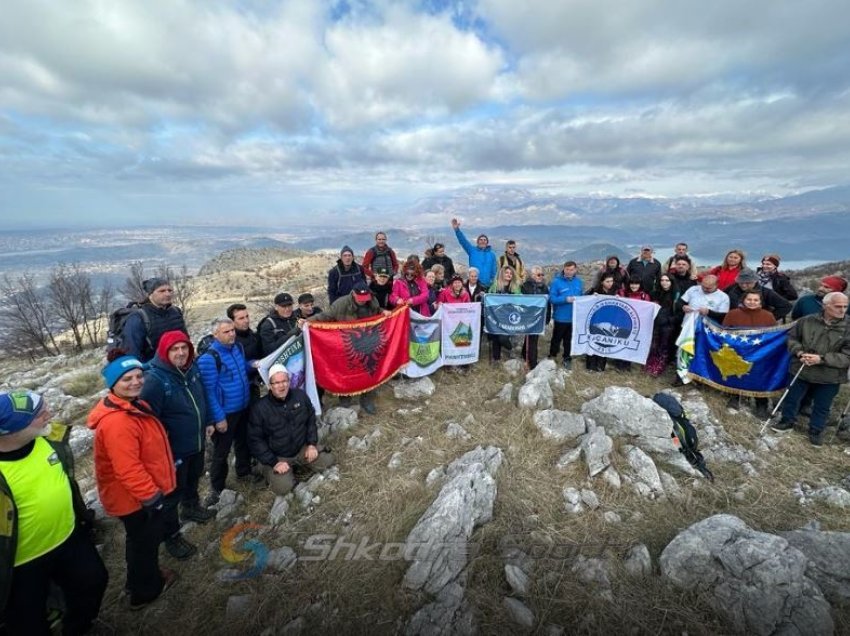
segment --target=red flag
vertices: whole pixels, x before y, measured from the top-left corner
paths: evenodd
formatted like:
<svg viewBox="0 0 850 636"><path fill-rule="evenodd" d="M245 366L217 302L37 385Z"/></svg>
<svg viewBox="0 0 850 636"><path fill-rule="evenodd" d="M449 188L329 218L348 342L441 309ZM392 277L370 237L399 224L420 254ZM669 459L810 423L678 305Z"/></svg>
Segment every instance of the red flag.
<svg viewBox="0 0 850 636"><path fill-rule="evenodd" d="M397 309L387 317L382 315L351 322L310 322L305 334L316 383L333 394L354 395L366 392L387 381L409 362L409 310L406 306Z"/></svg>

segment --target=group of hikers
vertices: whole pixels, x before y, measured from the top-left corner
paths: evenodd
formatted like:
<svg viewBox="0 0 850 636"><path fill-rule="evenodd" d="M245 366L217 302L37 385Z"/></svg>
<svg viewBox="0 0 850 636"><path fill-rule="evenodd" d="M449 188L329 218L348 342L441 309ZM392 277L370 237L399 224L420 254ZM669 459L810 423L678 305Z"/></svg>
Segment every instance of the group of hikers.
<svg viewBox="0 0 850 636"><path fill-rule="evenodd" d="M277 496L289 493L299 478L334 465L334 455L319 442L316 411L306 392L291 385L288 370L278 363L269 368L267 391L258 379L259 360L275 351L309 321L351 321L385 314L402 305L429 317L442 303L480 302L487 293L547 295L552 328L548 354L570 369L574 301L585 294L620 296L659 305L646 372L658 377L675 357L675 342L685 314L697 312L729 327L766 328L788 319L796 320L789 333L792 382L774 431L791 431L802 408L809 408L809 440L820 446L829 411L850 366L850 321L847 312L846 280L837 276L824 277L816 293L800 297L774 254L765 255L757 269L748 269L743 251L730 249L722 264L701 272L682 242L663 265L648 244L624 266L616 256L608 257L586 286L574 261L567 260L549 281L540 265L526 266L512 240L498 256L483 233L472 244L455 218L451 228L468 259L465 279L439 242L422 257L413 254L401 261L381 231L359 263L347 245L327 277L328 309L320 309L312 293L278 293L268 314L252 329L247 305L232 303L195 348L168 280L155 278L144 281L145 303L127 315L101 374L108 393L93 407L86 423L94 432L94 466L99 499L106 513L121 520L126 536L126 591L129 609L144 609L177 581L177 573L159 564L160 544L175 559L188 559L198 550L181 534L181 521L203 524L212 520L228 479L230 450L234 449L236 481L266 484ZM63 633L85 633L97 616L109 576L90 536L91 513L83 506L67 444L46 438L51 417L43 396L24 389L0 394L0 502L5 526L0 535L2 582L0 590L5 628L11 633L47 633L49 617L46 608L52 582L64 595ZM538 363L538 336L523 337L522 354L530 370ZM508 342L490 335L490 361L496 363ZM605 371L607 357L586 356L587 371ZM372 391L360 396L361 410L370 415L377 412ZM206 468L209 473L209 493L202 501L199 486ZM755 406L765 416L765 400Z"/></svg>

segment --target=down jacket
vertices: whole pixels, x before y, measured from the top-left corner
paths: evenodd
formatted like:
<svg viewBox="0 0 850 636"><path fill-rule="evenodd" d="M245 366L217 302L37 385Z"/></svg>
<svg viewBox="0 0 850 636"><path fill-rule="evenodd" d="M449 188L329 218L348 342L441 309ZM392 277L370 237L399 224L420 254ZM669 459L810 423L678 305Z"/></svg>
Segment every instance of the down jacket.
<svg viewBox="0 0 850 636"><path fill-rule="evenodd" d="M221 363L220 371L213 355L207 352L196 359L204 387L207 406L214 422L225 420L227 414L238 412L248 407L250 396L250 386L247 374L251 368L243 353L241 346L237 345L226 346L215 340L209 348L217 352Z"/></svg>
<svg viewBox="0 0 850 636"><path fill-rule="evenodd" d="M95 432L94 449L94 460L98 493L105 511L112 516L125 516L137 511L160 496L170 494L176 487L175 465L165 429L143 400L127 401L110 392L107 396L100 400L88 416L87 426Z"/></svg>

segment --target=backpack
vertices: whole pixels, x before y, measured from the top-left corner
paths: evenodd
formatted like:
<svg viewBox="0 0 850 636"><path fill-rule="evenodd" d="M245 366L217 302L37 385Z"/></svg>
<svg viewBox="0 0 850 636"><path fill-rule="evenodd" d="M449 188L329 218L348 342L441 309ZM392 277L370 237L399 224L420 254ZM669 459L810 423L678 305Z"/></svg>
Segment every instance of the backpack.
<svg viewBox="0 0 850 636"><path fill-rule="evenodd" d="M372 255L371 270L374 272L378 267L382 267L392 274L393 268L392 258L388 247L383 253L379 253L377 249L374 246L369 249Z"/></svg>
<svg viewBox="0 0 850 636"><path fill-rule="evenodd" d="M123 348L124 340L124 335L123 331L127 320L132 314L137 313L141 315L145 330L147 343L148 347L153 348L149 338L150 328L150 318L143 307L143 303L132 301L125 306L117 308L109 315L108 324L108 331L106 343L106 349L108 353L115 349L119 349Z"/></svg>
<svg viewBox="0 0 850 636"><path fill-rule="evenodd" d="M214 359L216 367L216 372L220 373L223 367L223 363L220 355L218 351L211 346L215 340L213 335L210 333L202 337L195 346L196 359L201 357L203 355L209 355ZM241 343L237 342L234 344L241 349L244 357L244 349Z"/></svg>
<svg viewBox="0 0 850 636"><path fill-rule="evenodd" d="M714 482L714 477L711 471L706 466L704 457L699 451L699 441L696 429L688 418L682 405L675 396L659 392L654 395L652 400L667 412L673 422L673 429L671 436L680 453L684 455L688 462L710 481Z"/></svg>

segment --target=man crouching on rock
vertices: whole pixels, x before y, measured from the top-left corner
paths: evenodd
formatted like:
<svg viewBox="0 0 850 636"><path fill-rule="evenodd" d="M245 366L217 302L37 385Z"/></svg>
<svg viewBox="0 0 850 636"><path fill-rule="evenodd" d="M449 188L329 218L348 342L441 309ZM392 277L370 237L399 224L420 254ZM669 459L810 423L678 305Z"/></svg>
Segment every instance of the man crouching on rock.
<svg viewBox="0 0 850 636"><path fill-rule="evenodd" d="M312 404L304 390L290 387L290 379L287 370L282 365L276 364L271 367L269 374L269 393L254 404L249 415L248 443L251 453L258 461L271 490L278 495L286 495L295 487L295 479L292 470L294 466L304 467L316 472L331 467L335 462L333 455L318 447L317 418Z"/></svg>

